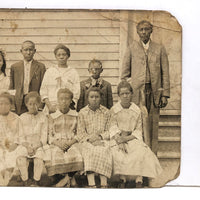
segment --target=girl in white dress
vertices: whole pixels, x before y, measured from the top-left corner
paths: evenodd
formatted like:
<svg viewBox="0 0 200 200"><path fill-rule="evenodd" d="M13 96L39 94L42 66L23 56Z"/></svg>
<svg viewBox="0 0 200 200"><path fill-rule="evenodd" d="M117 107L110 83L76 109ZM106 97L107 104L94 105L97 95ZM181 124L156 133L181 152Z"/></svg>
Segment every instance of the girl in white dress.
<svg viewBox="0 0 200 200"><path fill-rule="evenodd" d="M74 96L73 99L73 104L71 104L71 108L75 108L80 95L80 85L79 76L76 70L75 69L68 66L67 62L70 56L70 51L65 45L61 44L60 44L55 48L54 53L58 63L58 66L49 68L46 72L41 86L40 92L42 99L42 100L46 105L44 109L44 112L48 113L52 113L56 112L57 108L57 98L56 94L60 88L67 88L71 90Z"/></svg>
<svg viewBox="0 0 200 200"><path fill-rule="evenodd" d="M112 151L113 159L113 171L114 175L119 175L122 181L122 185L124 186L128 178L136 179L136 187L142 187L142 178L143 176L151 178L155 178L161 173L162 169L158 160L154 153L151 150L143 141L142 128L141 112L139 107L131 101L133 92L131 85L127 81L122 81L118 86L118 93L120 101L114 105L111 109L111 115L110 136L111 140L110 142Z"/></svg>
<svg viewBox="0 0 200 200"><path fill-rule="evenodd" d="M37 92L33 91L28 93L25 98L25 103L28 110L28 112L24 113L20 116L21 122L22 120L23 131L23 135L21 143L26 149L26 152L21 156L17 158L17 165L20 171L21 177L24 183L24 186L28 186L28 184L32 183L32 186L38 186L40 180L44 165L43 161L45 156L45 149L48 149L47 141L48 129L48 120L46 116L43 112L39 112L38 109L41 102L41 98ZM33 160L34 165L33 170L33 180L29 181L28 166L29 162L32 158Z"/></svg>

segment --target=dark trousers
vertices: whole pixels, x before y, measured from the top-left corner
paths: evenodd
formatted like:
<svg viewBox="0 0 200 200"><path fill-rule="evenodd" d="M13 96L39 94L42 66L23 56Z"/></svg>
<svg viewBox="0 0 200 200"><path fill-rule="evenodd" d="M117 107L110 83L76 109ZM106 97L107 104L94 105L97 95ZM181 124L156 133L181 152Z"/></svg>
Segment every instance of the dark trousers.
<svg viewBox="0 0 200 200"><path fill-rule="evenodd" d="M27 95L24 95L23 98L21 109L20 115L28 111L28 110L25 104L25 96Z"/></svg>
<svg viewBox="0 0 200 200"><path fill-rule="evenodd" d="M22 101L21 109L19 110L18 111L15 103L14 97L13 96L13 101L14 103L11 108L11 111L17 113L15 114L20 115L28 111L26 106L25 103L25 96L24 94Z"/></svg>
<svg viewBox="0 0 200 200"><path fill-rule="evenodd" d="M157 155L158 147L158 133L159 123L160 109L155 107L154 104L153 99L153 95L151 85L150 83L146 84L145 85L145 102L148 113L149 128L150 140L150 147L155 154Z"/></svg>

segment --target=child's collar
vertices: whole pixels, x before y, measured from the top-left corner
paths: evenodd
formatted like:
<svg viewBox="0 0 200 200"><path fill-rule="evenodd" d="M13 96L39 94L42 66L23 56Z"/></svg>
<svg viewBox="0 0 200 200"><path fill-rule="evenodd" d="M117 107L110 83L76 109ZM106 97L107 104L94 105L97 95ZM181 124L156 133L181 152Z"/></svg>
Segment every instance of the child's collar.
<svg viewBox="0 0 200 200"><path fill-rule="evenodd" d="M122 106L120 101L116 103L112 108L112 110L115 112L113 113L117 113L124 109ZM141 112L140 111L139 107L132 102L131 103L131 104L129 108L128 109L133 111L137 113Z"/></svg>
<svg viewBox="0 0 200 200"><path fill-rule="evenodd" d="M101 112L103 110L103 106L102 105L98 106L100 107L98 108L94 111L91 109L90 108L88 104L87 107L86 107L88 112Z"/></svg>
<svg viewBox="0 0 200 200"><path fill-rule="evenodd" d="M23 62L24 60L24 64L32 64L33 60L33 59L30 61L26 61L24 58Z"/></svg>
<svg viewBox="0 0 200 200"><path fill-rule="evenodd" d="M92 82L91 81L92 85L96 85L98 83L100 85L102 85L102 77L99 77L98 79L94 79L92 76L90 77Z"/></svg>

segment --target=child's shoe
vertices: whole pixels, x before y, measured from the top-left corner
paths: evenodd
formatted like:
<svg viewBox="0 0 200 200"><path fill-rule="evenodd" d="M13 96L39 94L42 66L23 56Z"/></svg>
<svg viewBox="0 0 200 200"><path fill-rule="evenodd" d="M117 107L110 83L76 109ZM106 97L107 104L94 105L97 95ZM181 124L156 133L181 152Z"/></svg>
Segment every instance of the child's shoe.
<svg viewBox="0 0 200 200"><path fill-rule="evenodd" d="M39 187L40 185L39 186L39 181L37 181L33 179L31 184L30 187Z"/></svg>

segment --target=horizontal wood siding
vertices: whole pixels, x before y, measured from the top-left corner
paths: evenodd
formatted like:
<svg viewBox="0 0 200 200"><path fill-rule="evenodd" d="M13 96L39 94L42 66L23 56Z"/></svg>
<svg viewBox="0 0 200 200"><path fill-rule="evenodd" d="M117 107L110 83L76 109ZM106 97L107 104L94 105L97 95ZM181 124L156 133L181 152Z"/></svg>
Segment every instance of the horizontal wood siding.
<svg viewBox="0 0 200 200"><path fill-rule="evenodd" d="M32 40L36 45L37 51L34 58L45 64L47 68L57 65L53 51L55 47L58 43L62 43L69 47L71 51L71 56L69 60L70 66L76 68L80 76L81 80L88 78L88 65L89 61L95 58L102 61L104 70L102 76L112 84L114 101L117 102L116 85L118 84L119 76L120 44L120 11L104 11L72 10L46 11L42 10L38 11L34 10L1 10L0 13L0 47L6 51L7 69L8 75L11 64L23 59L20 50L22 42L26 40Z"/></svg>

